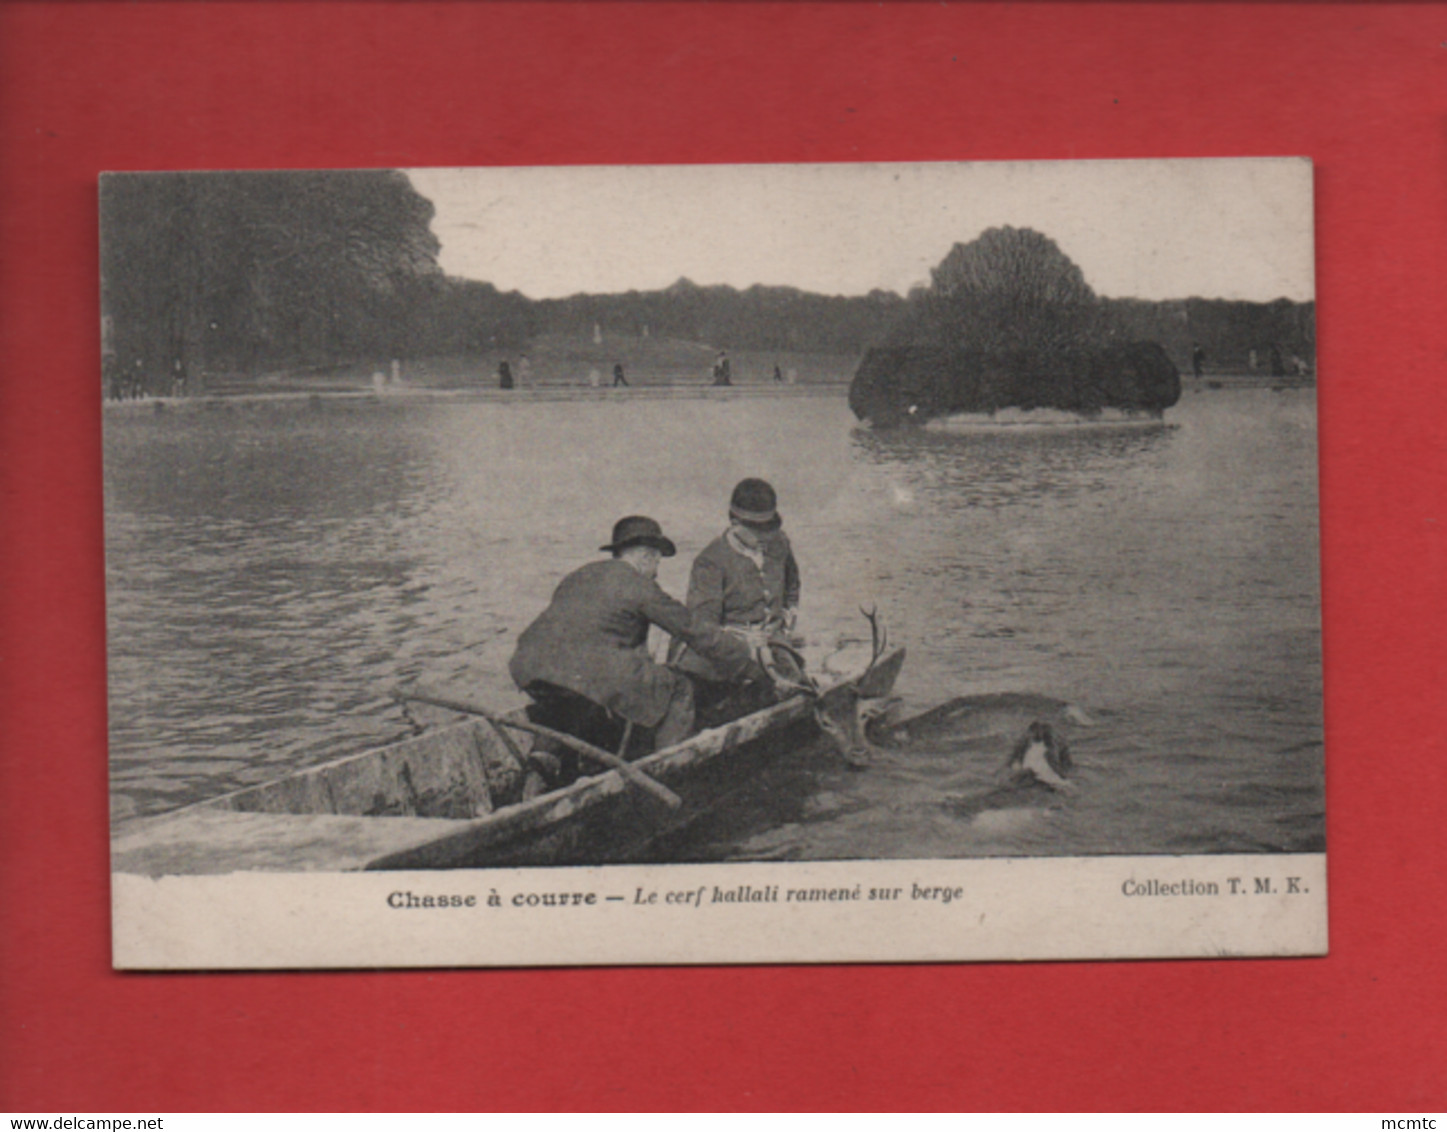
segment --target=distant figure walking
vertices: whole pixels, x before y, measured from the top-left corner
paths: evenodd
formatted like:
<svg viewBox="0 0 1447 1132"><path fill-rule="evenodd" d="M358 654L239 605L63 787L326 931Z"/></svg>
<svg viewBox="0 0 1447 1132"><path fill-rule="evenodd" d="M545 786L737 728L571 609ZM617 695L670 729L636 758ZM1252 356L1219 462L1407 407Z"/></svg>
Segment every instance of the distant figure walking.
<svg viewBox="0 0 1447 1132"><path fill-rule="evenodd" d="M630 384L626 379L623 366L619 363L614 365L613 370L613 387L623 386L626 387Z"/></svg>
<svg viewBox="0 0 1447 1132"><path fill-rule="evenodd" d="M713 367L713 386L731 386L731 366L726 351L720 350Z"/></svg>
<svg viewBox="0 0 1447 1132"><path fill-rule="evenodd" d="M1199 343L1192 343L1191 360L1193 373L1194 377L1198 379L1202 377L1203 373L1203 365L1206 355L1204 350Z"/></svg>
<svg viewBox="0 0 1447 1132"><path fill-rule="evenodd" d="M1271 372L1273 377L1279 377L1286 376L1286 371L1282 353L1278 345L1273 343L1270 347Z"/></svg>
<svg viewBox="0 0 1447 1132"><path fill-rule="evenodd" d="M502 360L498 367L498 387L502 390L512 390L514 387L514 381L512 372L508 360Z"/></svg>
<svg viewBox="0 0 1447 1132"><path fill-rule="evenodd" d="M773 368L773 381L776 383L783 383L783 375L780 366L776 363Z"/></svg>

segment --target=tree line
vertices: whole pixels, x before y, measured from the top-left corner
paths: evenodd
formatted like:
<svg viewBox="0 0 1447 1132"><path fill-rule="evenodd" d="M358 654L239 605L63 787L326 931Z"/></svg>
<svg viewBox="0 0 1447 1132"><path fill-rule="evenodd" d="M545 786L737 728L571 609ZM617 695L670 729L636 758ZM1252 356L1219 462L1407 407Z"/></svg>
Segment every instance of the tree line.
<svg viewBox="0 0 1447 1132"><path fill-rule="evenodd" d="M482 354L519 349L539 335L626 335L680 339L725 348L861 354L871 346L923 343L941 347L1062 349L1128 340L1157 340L1184 368L1196 346L1216 365L1235 365L1272 344L1302 357L1314 357L1314 311L1311 303L1235 303L1198 299L1165 302L1101 299L1050 238L1027 229L999 228L951 249L924 286L905 297L879 290L863 296L826 296L788 287L699 286L683 278L664 290L537 300L481 282L448 277L438 265L432 206L400 171L116 174L102 178L100 197L104 384L110 396L200 391L221 374L232 380L387 360Z"/></svg>

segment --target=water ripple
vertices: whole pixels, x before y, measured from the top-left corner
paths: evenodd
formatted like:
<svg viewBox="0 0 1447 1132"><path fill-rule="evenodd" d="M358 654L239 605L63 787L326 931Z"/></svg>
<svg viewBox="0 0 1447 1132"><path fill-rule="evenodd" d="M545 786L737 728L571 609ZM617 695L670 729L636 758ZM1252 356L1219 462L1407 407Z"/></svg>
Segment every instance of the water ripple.
<svg viewBox="0 0 1447 1132"><path fill-rule="evenodd" d="M1277 396L1248 390L1183 402L1168 427L968 434L875 434L854 429L844 404L818 400L645 403L236 405L219 410L110 416L105 440L113 811L121 818L174 806L398 737L407 727L387 690L418 678L500 705L516 701L505 667L514 641L565 571L595 556L615 517L632 511L656 515L682 549L659 579L674 594L684 592L688 559L721 529L729 487L747 474L775 482L805 579L804 630L826 644L868 633L856 609L877 604L912 656L898 690L916 710L971 691L1029 690L1083 703L1103 722L1073 738L1081 788L1068 800L988 799L1004 747L974 744L905 751L867 775L843 773L824 752L807 752L667 850L677 859L1264 851L1321 846L1323 817L1314 415L1309 392Z"/></svg>

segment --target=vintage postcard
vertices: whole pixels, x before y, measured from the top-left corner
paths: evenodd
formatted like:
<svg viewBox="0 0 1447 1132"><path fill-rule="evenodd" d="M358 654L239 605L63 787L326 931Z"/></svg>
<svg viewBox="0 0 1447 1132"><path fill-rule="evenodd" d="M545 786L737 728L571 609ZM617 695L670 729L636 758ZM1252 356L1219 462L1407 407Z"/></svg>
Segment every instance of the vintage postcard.
<svg viewBox="0 0 1447 1132"><path fill-rule="evenodd" d="M114 964L133 969L1055 959L1323 954L1327 950L1311 164L1303 158L1084 162L115 173L100 182Z"/></svg>

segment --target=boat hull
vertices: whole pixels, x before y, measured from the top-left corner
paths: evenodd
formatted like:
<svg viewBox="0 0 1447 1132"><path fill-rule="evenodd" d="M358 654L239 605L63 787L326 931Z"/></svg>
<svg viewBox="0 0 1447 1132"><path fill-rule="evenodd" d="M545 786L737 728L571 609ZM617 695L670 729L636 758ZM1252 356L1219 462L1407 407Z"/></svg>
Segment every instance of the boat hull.
<svg viewBox="0 0 1447 1132"><path fill-rule="evenodd" d="M692 820L748 777L762 762L809 743L819 734L811 702L801 695L697 735L683 743L637 760L632 766L677 791L685 804L674 812L612 770L535 797L494 808L493 799L519 786L505 777L520 773L495 729L484 720L471 719L125 827L113 838L112 871L154 876L262 871L338 871L616 863L640 858L658 836ZM904 650L890 651L864 676L838 682L866 696L887 695L902 665ZM515 732L514 744L525 749L529 737Z"/></svg>

